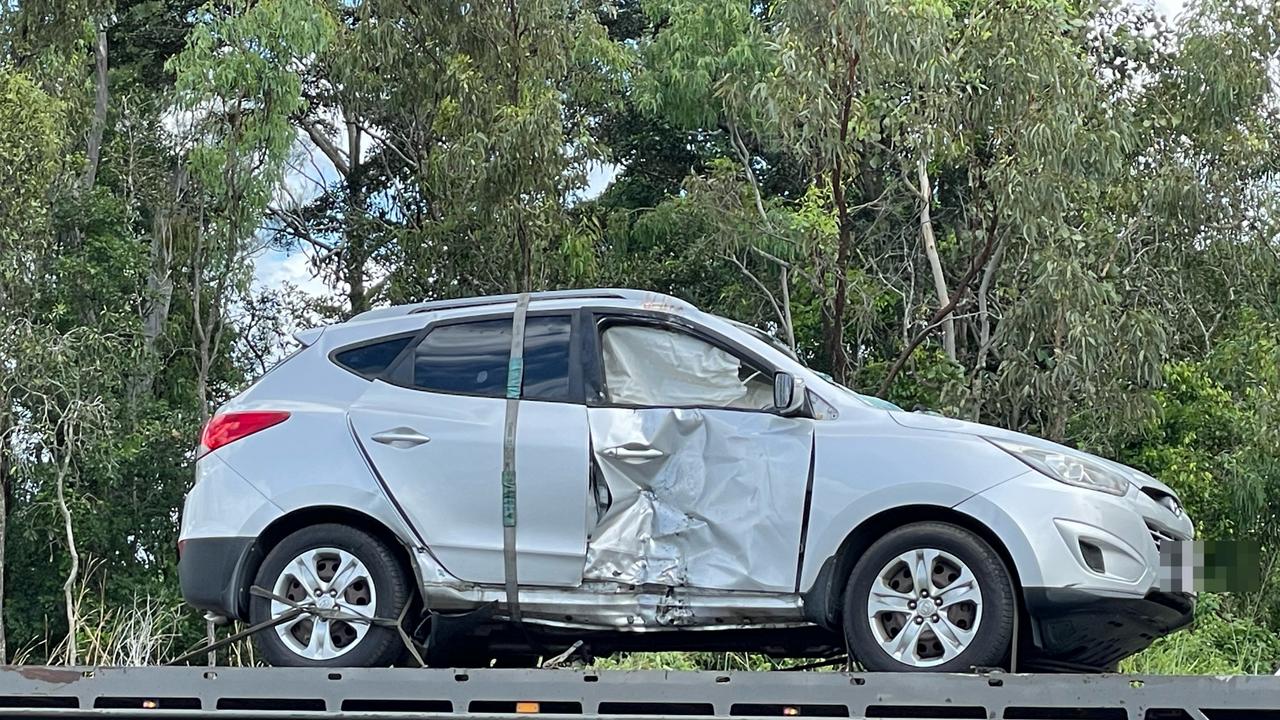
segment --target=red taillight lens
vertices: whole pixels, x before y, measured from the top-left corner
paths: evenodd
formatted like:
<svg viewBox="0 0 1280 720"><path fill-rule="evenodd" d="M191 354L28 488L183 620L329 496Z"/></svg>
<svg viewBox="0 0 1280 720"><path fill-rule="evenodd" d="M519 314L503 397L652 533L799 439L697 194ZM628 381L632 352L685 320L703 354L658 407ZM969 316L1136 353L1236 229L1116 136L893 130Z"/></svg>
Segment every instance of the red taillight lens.
<svg viewBox="0 0 1280 720"><path fill-rule="evenodd" d="M243 411L239 412L229 412L215 416L208 422L202 434L201 443L205 452L210 452L228 444L262 430L278 424L289 418L290 413L283 411Z"/></svg>

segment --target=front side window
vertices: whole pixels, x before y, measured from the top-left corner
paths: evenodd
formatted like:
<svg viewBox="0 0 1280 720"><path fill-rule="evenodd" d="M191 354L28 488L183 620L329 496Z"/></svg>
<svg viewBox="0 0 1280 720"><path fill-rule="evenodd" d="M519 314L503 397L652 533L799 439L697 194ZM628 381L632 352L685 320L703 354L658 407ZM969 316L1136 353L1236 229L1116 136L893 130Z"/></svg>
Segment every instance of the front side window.
<svg viewBox="0 0 1280 720"><path fill-rule="evenodd" d="M733 354L692 335L654 326L625 324L607 326L601 336L607 402L611 404L666 407L708 407L749 410L771 410L773 406L773 377L745 363Z"/></svg>
<svg viewBox="0 0 1280 720"><path fill-rule="evenodd" d="M512 336L512 320L510 317L444 325L431 330L414 351L412 381L413 388L433 392L491 397L505 397ZM571 401L569 385L571 319L567 316L527 317L525 330L523 399Z"/></svg>

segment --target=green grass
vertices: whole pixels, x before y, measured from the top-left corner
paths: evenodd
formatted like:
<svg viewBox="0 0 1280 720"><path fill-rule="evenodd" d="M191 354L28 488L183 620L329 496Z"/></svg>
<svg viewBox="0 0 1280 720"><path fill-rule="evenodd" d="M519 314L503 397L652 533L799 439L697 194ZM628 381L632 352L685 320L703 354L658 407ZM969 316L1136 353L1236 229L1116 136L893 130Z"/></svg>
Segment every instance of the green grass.
<svg viewBox="0 0 1280 720"><path fill-rule="evenodd" d="M1260 624L1234 615L1225 596L1203 593L1198 603L1195 626L1159 640L1149 649L1122 662L1121 672L1137 674L1226 675L1251 674L1273 674L1280 665L1280 636ZM753 671L782 669L812 663L812 659L778 659L752 653L674 652L622 653L595 660L594 668L605 670L678 670Z"/></svg>
<svg viewBox="0 0 1280 720"><path fill-rule="evenodd" d="M1273 674L1280 665L1280 636L1255 622L1234 616L1226 606L1223 595L1201 594L1197 608L1195 625L1190 629L1160 639L1149 649L1123 662L1120 670L1129 673L1206 675Z"/></svg>

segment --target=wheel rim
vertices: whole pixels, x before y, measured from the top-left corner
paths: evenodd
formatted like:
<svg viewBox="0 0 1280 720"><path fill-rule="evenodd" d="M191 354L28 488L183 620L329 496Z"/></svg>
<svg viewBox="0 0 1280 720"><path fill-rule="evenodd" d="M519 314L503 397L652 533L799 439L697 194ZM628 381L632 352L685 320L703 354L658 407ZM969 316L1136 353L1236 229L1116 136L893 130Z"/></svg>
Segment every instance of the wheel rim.
<svg viewBox="0 0 1280 720"><path fill-rule="evenodd" d="M322 547L302 552L282 569L275 583L274 593L300 606L317 608L329 616L305 613L293 620L274 626L277 635L288 649L303 658L320 661L342 656L360 644L369 630L376 606L376 591L368 568L357 556L338 548ZM291 610L292 606L278 600L271 599L271 617L275 618Z"/></svg>
<svg viewBox="0 0 1280 720"><path fill-rule="evenodd" d="M890 560L877 574L868 595L867 618L874 637L884 652L897 661L913 667L933 667L954 659L970 646L980 626L983 605L980 585L968 566L952 554L933 548L910 550Z"/></svg>

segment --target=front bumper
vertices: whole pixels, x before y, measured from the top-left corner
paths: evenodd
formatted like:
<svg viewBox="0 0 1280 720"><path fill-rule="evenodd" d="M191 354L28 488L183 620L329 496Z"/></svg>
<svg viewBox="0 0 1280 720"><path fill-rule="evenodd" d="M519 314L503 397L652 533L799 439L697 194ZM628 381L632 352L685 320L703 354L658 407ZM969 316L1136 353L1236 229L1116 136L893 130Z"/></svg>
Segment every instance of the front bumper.
<svg viewBox="0 0 1280 720"><path fill-rule="evenodd" d="M245 570L254 545L254 537L207 537L182 540L178 565L179 582L184 600L196 608L234 619L245 619L247 609L245 601L249 579Z"/></svg>
<svg viewBox="0 0 1280 720"><path fill-rule="evenodd" d="M1141 598L1160 587L1161 563L1157 534L1179 540L1190 538L1194 532L1191 522L1135 488L1122 497L1070 486L1035 473L1028 473L969 498L954 508L976 519L998 536L1012 559L1022 587L1071 588L1100 596Z"/></svg>
<svg viewBox="0 0 1280 720"><path fill-rule="evenodd" d="M1124 497L1073 487L1036 473L1028 473L970 498L955 508L989 527L1005 546L1022 589L1030 627L1021 633L1022 669L1111 671L1120 660L1149 646L1155 639L1185 626L1192 621L1194 598L1162 587L1160 544L1165 537L1178 541L1195 535L1191 521L1139 488L1130 488Z"/></svg>
<svg viewBox="0 0 1280 720"><path fill-rule="evenodd" d="M1153 591L1141 598L1121 598L1101 596L1084 591L1067 588L1024 588L1024 597L1026 608L1034 626L1035 644L1027 647L1026 661L1020 669L1113 672L1119 661L1146 648L1157 638L1187 626L1192 622L1195 600L1192 594Z"/></svg>

